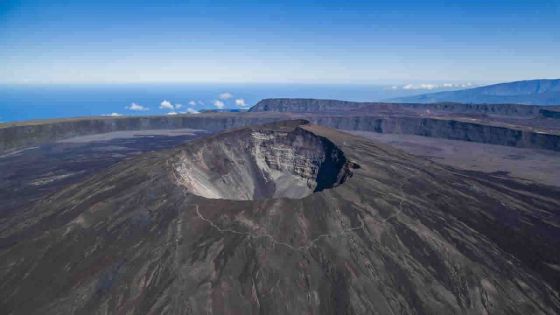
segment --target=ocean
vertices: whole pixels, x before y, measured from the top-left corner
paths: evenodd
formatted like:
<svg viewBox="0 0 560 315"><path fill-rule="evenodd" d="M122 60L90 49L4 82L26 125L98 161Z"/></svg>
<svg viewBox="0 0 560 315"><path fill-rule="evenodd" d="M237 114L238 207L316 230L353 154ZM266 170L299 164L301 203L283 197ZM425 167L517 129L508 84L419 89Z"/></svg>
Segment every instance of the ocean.
<svg viewBox="0 0 560 315"><path fill-rule="evenodd" d="M163 115L172 112L183 113L189 108L198 111L205 109L217 109L216 105L229 109L248 108L264 98L273 98L277 97L337 99L355 101L377 101L419 93L419 91L412 91L380 85L333 85L299 84L105 84L101 85L0 85L0 122L8 122L39 119L105 115ZM148 110L133 110L129 108L132 102ZM173 107L160 108L162 101L168 101Z"/></svg>

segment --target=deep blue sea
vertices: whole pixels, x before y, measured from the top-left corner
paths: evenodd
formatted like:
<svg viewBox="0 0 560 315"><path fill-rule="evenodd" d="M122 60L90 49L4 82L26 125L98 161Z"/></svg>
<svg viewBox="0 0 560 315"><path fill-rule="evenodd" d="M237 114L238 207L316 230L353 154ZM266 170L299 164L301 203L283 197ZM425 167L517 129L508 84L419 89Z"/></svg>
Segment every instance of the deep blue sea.
<svg viewBox="0 0 560 315"><path fill-rule="evenodd" d="M216 109L215 103L218 99L226 109L241 108L239 104L244 103L246 109L263 98L290 97L336 99L358 101L375 101L419 93L419 91L410 91L378 85L321 85L299 84L111 84L105 85L0 85L0 122L6 122L38 119L116 114L123 115L162 115L171 112L184 112L189 107L195 110ZM160 108L160 103L165 100L174 105L181 104L179 109ZM134 111L128 108L133 102L150 110Z"/></svg>

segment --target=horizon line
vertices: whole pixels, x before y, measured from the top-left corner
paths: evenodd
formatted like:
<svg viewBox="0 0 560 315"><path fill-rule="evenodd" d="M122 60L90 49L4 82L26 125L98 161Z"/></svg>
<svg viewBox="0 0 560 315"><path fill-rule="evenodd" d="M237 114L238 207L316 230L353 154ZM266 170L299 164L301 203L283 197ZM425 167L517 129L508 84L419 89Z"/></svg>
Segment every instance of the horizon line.
<svg viewBox="0 0 560 315"><path fill-rule="evenodd" d="M433 79L387 79L386 81L381 79L367 82L317 82L303 81L299 82L295 81L265 81L261 82L251 81L126 81L104 82L41 82L0 82L0 86L52 86L59 85L71 86L106 85L161 85L176 84L199 85L335 85L358 86L368 85L381 86L388 86L401 84L422 83L463 83L467 82L476 85L490 85L504 83L508 83L539 80L560 80L560 77L547 77L545 78L529 78L519 79L497 80L455 80Z"/></svg>

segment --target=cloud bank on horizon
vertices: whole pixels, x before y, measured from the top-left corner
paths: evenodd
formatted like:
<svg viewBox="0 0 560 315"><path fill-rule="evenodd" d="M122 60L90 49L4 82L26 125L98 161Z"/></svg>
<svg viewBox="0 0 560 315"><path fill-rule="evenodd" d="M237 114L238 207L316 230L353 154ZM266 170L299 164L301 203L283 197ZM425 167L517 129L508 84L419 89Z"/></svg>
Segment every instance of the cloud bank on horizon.
<svg viewBox="0 0 560 315"><path fill-rule="evenodd" d="M186 114L197 114L201 111L195 108L205 109L207 102L200 100L195 100L191 99L185 102L189 105L183 111L179 111L185 106L179 103L175 103L167 99L163 99L159 104L159 109L165 111L167 115ZM228 104L233 107L234 105L244 110L248 105L244 98L234 98L234 94L230 92L223 92L218 94L214 100L208 103L212 106L219 110L225 109ZM144 106L134 102L124 108L128 110L138 112L148 111L149 107Z"/></svg>
<svg viewBox="0 0 560 315"><path fill-rule="evenodd" d="M200 110L196 108L205 109L207 103L202 100L197 100L191 99L186 101L187 107L180 103L176 103L167 99L163 99L159 104L158 109L168 115L187 114L196 114L200 113ZM222 92L217 95L215 100L209 102L210 105L220 110L225 109L229 101L231 108L234 105L242 109L246 108L248 105L243 98L234 98L234 94L230 92ZM151 110L149 107L133 101L130 105L124 107L126 110L140 114ZM115 112L104 114L102 116L123 116L123 114Z"/></svg>
<svg viewBox="0 0 560 315"><path fill-rule="evenodd" d="M471 82L465 83L425 83L413 84L411 83L400 86L394 84L391 88L394 90L400 90L398 89L407 90L423 90L446 89L458 89L471 88L479 85Z"/></svg>

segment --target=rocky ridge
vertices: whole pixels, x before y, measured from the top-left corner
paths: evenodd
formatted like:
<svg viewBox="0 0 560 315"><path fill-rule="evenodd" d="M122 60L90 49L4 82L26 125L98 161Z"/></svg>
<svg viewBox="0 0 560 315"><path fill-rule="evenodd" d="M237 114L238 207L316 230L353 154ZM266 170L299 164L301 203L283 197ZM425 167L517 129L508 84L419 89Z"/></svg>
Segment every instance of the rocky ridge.
<svg viewBox="0 0 560 315"><path fill-rule="evenodd" d="M520 147L560 151L560 128L556 107L552 106L545 107L521 105L458 104L454 103L428 104L384 103L361 103L330 100L298 99L268 99L260 102L247 113L209 113L193 115L130 117L119 117L87 118L7 124L0 125L0 153L77 136L127 130L169 129L190 128L216 132L227 129L282 120L300 118L325 126L350 130L369 131L385 133L406 134Z"/></svg>

